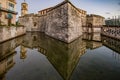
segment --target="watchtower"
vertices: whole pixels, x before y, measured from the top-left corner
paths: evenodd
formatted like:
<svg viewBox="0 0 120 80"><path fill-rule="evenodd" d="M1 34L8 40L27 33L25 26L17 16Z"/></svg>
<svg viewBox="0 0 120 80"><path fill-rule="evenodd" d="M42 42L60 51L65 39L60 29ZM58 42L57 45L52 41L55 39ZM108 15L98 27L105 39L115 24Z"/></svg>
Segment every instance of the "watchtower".
<svg viewBox="0 0 120 80"><path fill-rule="evenodd" d="M28 5L25 0L24 1L21 5L21 16L23 16L27 14L28 14Z"/></svg>

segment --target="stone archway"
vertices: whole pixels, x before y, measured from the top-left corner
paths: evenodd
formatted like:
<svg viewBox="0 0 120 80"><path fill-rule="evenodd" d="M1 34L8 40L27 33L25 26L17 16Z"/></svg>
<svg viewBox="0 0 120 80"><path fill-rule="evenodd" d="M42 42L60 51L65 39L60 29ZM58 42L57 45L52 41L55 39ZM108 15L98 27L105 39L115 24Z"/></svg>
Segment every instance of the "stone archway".
<svg viewBox="0 0 120 80"><path fill-rule="evenodd" d="M93 27L92 23L88 23L87 25L87 29L88 33L92 33L93 31Z"/></svg>

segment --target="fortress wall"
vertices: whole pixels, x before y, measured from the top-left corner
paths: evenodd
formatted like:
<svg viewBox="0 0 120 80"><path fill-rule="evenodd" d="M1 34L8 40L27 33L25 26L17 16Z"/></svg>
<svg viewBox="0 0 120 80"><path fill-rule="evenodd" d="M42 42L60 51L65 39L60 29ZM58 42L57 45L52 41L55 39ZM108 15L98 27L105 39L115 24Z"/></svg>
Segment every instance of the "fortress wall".
<svg viewBox="0 0 120 80"><path fill-rule="evenodd" d="M34 14L30 16L30 14L27 15L23 17L21 17L20 16L19 21L20 24L25 26L27 31L36 31L45 32L46 20L46 15L41 15L43 16L36 15ZM29 16L28 17L28 15L29 15Z"/></svg>
<svg viewBox="0 0 120 80"><path fill-rule="evenodd" d="M82 35L82 13L75 7L71 4L69 2L68 7L68 27L69 25L68 30L68 36L69 34L68 42L70 42L74 40Z"/></svg>
<svg viewBox="0 0 120 80"><path fill-rule="evenodd" d="M77 8L69 2L64 3L60 4L59 4L57 8L57 6L47 13L47 19L45 33L50 36L57 39L61 40L68 43L76 39L82 35L82 14L79 10L78 8Z"/></svg>
<svg viewBox="0 0 120 80"><path fill-rule="evenodd" d="M86 12L75 7L71 2L67 1L63 1L63 2L51 8L47 13L43 15L37 14L29 14L21 17L20 16L19 23L23 25L27 28L27 31L36 31L43 32L47 35L56 39L63 41L67 43L69 43L76 39L82 35L82 26L83 24L82 17L83 19L85 14L86 16Z"/></svg>
<svg viewBox="0 0 120 80"><path fill-rule="evenodd" d="M58 5L60 6L56 7L52 10L47 13L47 17L46 24L45 34L46 34L54 38L67 42L68 40L68 4L66 3L67 4Z"/></svg>

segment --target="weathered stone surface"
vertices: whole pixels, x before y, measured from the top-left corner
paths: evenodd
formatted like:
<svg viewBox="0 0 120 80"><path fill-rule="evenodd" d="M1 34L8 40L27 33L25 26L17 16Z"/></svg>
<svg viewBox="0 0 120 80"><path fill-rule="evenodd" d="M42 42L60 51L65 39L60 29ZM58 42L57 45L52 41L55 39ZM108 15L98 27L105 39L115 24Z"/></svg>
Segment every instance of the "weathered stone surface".
<svg viewBox="0 0 120 80"><path fill-rule="evenodd" d="M67 43L69 43L76 39L82 35L82 26L86 24L85 22L86 18L86 11L82 10L81 10L77 8L71 3L68 1L63 1L63 2L51 8L43 15L37 14L30 14L23 16L19 18L19 23L23 25L27 28L27 31L38 31L43 32L47 35L52 37L58 39Z"/></svg>
<svg viewBox="0 0 120 80"><path fill-rule="evenodd" d="M19 23L25 26L26 27L26 31L36 31L45 32L46 20L46 16L41 16L34 14L29 14L29 15L22 17L19 18Z"/></svg>
<svg viewBox="0 0 120 80"><path fill-rule="evenodd" d="M82 20L81 16L82 18L82 13L80 13L80 11L70 3L68 2L66 3L65 3L60 6L49 12L48 11L47 17L47 21L45 33L50 36L57 39L61 40L68 43L76 39L82 35Z"/></svg>
<svg viewBox="0 0 120 80"><path fill-rule="evenodd" d="M70 42L74 40L82 35L82 17L81 19L82 15L79 11L79 10L75 8L75 7L70 4L68 4L68 42Z"/></svg>
<svg viewBox="0 0 120 80"><path fill-rule="evenodd" d="M47 20L46 25L45 34L46 34L54 38L67 42L68 40L68 4L63 4L65 5L62 5L49 12L48 12L47 16Z"/></svg>
<svg viewBox="0 0 120 80"><path fill-rule="evenodd" d="M15 37L25 34L26 30L26 28L24 27L0 27L0 43L4 41L8 40Z"/></svg>

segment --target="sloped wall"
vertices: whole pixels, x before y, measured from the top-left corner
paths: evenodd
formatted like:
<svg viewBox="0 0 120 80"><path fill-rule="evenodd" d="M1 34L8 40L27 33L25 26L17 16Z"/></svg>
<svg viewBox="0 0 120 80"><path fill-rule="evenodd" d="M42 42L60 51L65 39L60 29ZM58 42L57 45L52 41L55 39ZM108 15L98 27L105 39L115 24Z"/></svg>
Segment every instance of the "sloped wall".
<svg viewBox="0 0 120 80"><path fill-rule="evenodd" d="M52 37L63 41L68 43L76 39L82 35L82 15L79 10L70 3L68 2L65 3L60 5L49 12L48 11L47 18L46 27L45 32L46 34Z"/></svg>
<svg viewBox="0 0 120 80"><path fill-rule="evenodd" d="M68 29L69 33L68 31L69 39L68 37L68 42L70 42L74 40L82 35L82 15L78 9L71 4L69 2L68 7L68 27L69 25Z"/></svg>
<svg viewBox="0 0 120 80"><path fill-rule="evenodd" d="M46 19L47 23L46 21L45 35L46 34L52 37L63 41L67 41L68 39L68 4L62 4L64 5L60 5L60 6L55 8L47 13L47 21Z"/></svg>

